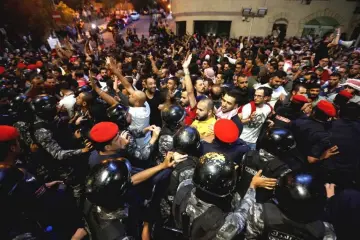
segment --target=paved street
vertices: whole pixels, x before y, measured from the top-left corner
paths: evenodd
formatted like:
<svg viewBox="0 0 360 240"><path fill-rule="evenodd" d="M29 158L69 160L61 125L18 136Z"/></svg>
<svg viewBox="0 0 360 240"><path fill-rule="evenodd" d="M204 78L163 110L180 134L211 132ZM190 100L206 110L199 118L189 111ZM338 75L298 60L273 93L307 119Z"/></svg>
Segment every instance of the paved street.
<svg viewBox="0 0 360 240"><path fill-rule="evenodd" d="M122 32L125 37L126 29L129 28L136 28L137 33L140 39L142 34L146 37L149 37L149 32L150 20L150 16L140 16L140 18L138 21L134 21L123 30L122 31ZM114 40L111 32L107 32L103 33L103 35L104 40L105 44L106 47L110 46L114 44ZM95 21L95 22L98 26L104 29L106 28L107 22L103 19Z"/></svg>

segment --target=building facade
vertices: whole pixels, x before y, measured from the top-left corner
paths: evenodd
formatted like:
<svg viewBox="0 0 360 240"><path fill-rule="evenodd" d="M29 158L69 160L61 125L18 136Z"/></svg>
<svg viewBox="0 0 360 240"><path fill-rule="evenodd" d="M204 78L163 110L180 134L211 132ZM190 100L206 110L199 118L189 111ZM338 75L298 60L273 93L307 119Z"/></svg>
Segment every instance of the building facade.
<svg viewBox="0 0 360 240"><path fill-rule="evenodd" d="M310 1L304 0L172 0L172 9L173 16L176 22L176 32L179 34L199 32L203 34L215 34L233 37L246 36L262 36L271 35L273 30L278 27L286 32L286 36L290 36L321 35L339 26L341 27L342 31L347 33L347 39L354 35L356 39L359 34L355 32L360 22L358 4L356 0L314 0ZM263 17L257 16L251 16L245 17L243 14L243 8L252 8L251 13L257 13L259 8L266 8L267 12Z"/></svg>

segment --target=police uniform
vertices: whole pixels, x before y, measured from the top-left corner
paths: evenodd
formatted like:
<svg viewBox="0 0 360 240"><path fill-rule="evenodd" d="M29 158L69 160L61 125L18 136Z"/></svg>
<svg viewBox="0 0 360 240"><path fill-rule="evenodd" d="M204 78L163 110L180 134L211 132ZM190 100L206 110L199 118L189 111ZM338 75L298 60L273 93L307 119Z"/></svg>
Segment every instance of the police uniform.
<svg viewBox="0 0 360 240"><path fill-rule="evenodd" d="M280 177L284 173L290 171L290 167L275 156L263 149L261 149L257 151L252 150L245 154L243 159L242 166L242 175L238 185L238 191L240 194L240 196L245 196L247 190L250 184L252 179L256 174L259 170L263 170L262 174L266 177L271 178L276 178ZM272 196L272 191L264 189L256 189L256 201L262 203L268 201Z"/></svg>
<svg viewBox="0 0 360 240"><path fill-rule="evenodd" d="M340 118L332 122L332 126L330 130L331 135L330 140L332 144L338 146L339 154L335 155L323 162L323 166L332 180L331 182L335 184L340 187L351 187L354 183L359 173L360 153L359 143L360 141L360 122L355 120L344 119Z"/></svg>
<svg viewBox="0 0 360 240"><path fill-rule="evenodd" d="M292 121L300 117L305 115L301 110L301 108L304 104L308 102L308 100L305 96L301 95L294 95L291 102L287 105L282 106L278 108L277 107L276 113L273 118L274 123L274 127L287 128L289 128Z"/></svg>
<svg viewBox="0 0 360 240"><path fill-rule="evenodd" d="M167 153L168 152L173 150L173 136L178 129L180 129L182 121L183 121L186 115L186 113L184 109L179 106L175 105L173 105L168 109L162 112L162 117L164 125L160 133L159 141L158 146L159 144L159 151L156 157L156 164L160 164L164 159Z"/></svg>
<svg viewBox="0 0 360 240"><path fill-rule="evenodd" d="M95 166L91 171L86 182L86 193L87 199L84 211L89 223L93 239L102 240L102 239L117 240L132 239L127 236L128 232L128 226L127 221L129 216L128 193L131 187L130 169L127 160L125 159L121 161L113 159L101 163ZM108 175L106 179L104 179L100 176L104 174Z"/></svg>
<svg viewBox="0 0 360 240"><path fill-rule="evenodd" d="M270 202L263 204L255 203L250 209L245 236L245 240L250 240L267 239L271 240L296 239L310 240L312 239L335 240L336 236L333 227L330 223L326 222L317 221L306 224L300 224L289 219L283 215L277 206ZM296 230L291 227L296 225ZM297 235L301 231L301 236Z"/></svg>
<svg viewBox="0 0 360 240"><path fill-rule="evenodd" d="M232 161L228 160L225 155L213 152L208 153L201 157L195 168L193 178L185 180L180 184L175 197L172 211L176 225L183 230L184 238L197 239L231 239L237 235L244 229L249 209L255 201L255 189L249 188L245 197L241 200L240 195L234 191L237 179L237 175Z"/></svg>
<svg viewBox="0 0 360 240"><path fill-rule="evenodd" d="M183 209L179 209L177 212L173 207L173 211L178 227L183 228L183 222L179 213L184 211L189 218L189 226L193 225L196 220L203 232L208 232L213 235L214 239L231 239L238 235L244 228L250 207L255 203L255 189L249 188L243 199L241 199L240 195L236 193L234 195L231 202L231 210L228 212L216 211L212 211L213 216L205 216L206 212L210 209L215 206L215 205L204 202L195 196L195 189L191 179L189 179L182 182L179 187L174 202L174 207L178 202L182 203ZM217 225L209 218L216 216L217 220L222 219L222 223ZM185 194L184 198L179 198Z"/></svg>
<svg viewBox="0 0 360 240"><path fill-rule="evenodd" d="M278 180L277 185L274 190L274 196L273 200L262 204L254 204L249 211L250 217L247 222L247 227L245 235L246 240L255 239L282 240L288 239L305 240L326 240L332 240L337 239L333 228L330 223L320 221L323 215L326 202L326 192L323 183L317 179L315 175L300 171L291 171L281 176Z"/></svg>
<svg viewBox="0 0 360 240"><path fill-rule="evenodd" d="M33 157L34 160L37 160L36 164L37 168L37 176L45 181L58 180L65 180L73 173L73 169L70 165L66 160L68 160L76 156L82 155L82 149L70 150L64 150L54 138L51 128L50 123L46 122L43 120L37 117L34 123L33 135L34 137L34 142L38 145L39 149L37 153Z"/></svg>
<svg viewBox="0 0 360 240"><path fill-rule="evenodd" d="M292 122L290 129L294 135L299 150L306 158L309 156L317 158L321 156L324 151L332 146L330 139L330 135L328 131L330 126L329 122L321 122L311 117L307 118L300 118ZM320 100L315 109L316 110L320 111L325 115L333 117L336 115L336 111L333 105L325 100Z"/></svg>
<svg viewBox="0 0 360 240"><path fill-rule="evenodd" d="M240 163L242 158L244 154L250 150L249 146L245 142L239 138L239 129L236 125L232 120L224 119L219 119L214 126L214 130L215 138L211 144L205 141L201 141L201 156L209 152L216 152L226 154L229 159L236 163Z"/></svg>

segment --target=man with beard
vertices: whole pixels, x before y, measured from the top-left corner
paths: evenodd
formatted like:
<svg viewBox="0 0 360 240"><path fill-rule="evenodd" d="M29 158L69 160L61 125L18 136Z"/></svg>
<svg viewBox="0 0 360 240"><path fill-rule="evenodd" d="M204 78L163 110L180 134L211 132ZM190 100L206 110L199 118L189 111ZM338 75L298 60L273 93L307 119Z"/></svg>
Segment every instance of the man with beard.
<svg viewBox="0 0 360 240"><path fill-rule="evenodd" d="M320 100L324 100L324 97L320 96L321 85L320 87L320 85L316 83L311 83L313 84L308 85L308 98L312 104L312 107L315 107Z"/></svg>
<svg viewBox="0 0 360 240"><path fill-rule="evenodd" d="M54 77L51 73L50 76L49 74L44 82L44 89L47 95L48 94L54 96L55 96L56 92L56 82Z"/></svg>
<svg viewBox="0 0 360 240"><path fill-rule="evenodd" d="M248 103L242 108L241 119L242 124L244 124L243 130L240 136L240 138L246 142L252 150L256 150L256 143L261 131L262 126L266 120L269 115L272 111L271 107L265 103L266 98L271 96L271 90L267 87L259 87L255 92L254 99L255 109L253 109L252 103Z"/></svg>
<svg viewBox="0 0 360 240"><path fill-rule="evenodd" d="M189 126L190 125L192 124L196 117L196 107L197 103L196 100L193 86L192 81L190 75L189 67L192 57L191 53L183 64L184 73L185 73L184 83L186 91L182 91L181 96L180 103L182 107L184 107L186 114L184 121L185 121L185 125Z"/></svg>
<svg viewBox="0 0 360 240"><path fill-rule="evenodd" d="M360 65L358 64L354 64L350 69L349 74L349 78L353 78L358 79L360 78Z"/></svg>
<svg viewBox="0 0 360 240"><path fill-rule="evenodd" d="M210 96L211 94L211 100L212 98L215 108L217 109L221 107L221 98L223 94L223 92L221 86L217 84L216 84L212 86Z"/></svg>
<svg viewBox="0 0 360 240"><path fill-rule="evenodd" d="M146 100L148 103L150 107L150 125L155 125L159 127L161 127L162 126L161 113L158 107L161 103L162 101L160 92L156 87L156 81L152 78L147 78L145 81L145 88Z"/></svg>
<svg viewBox="0 0 360 240"><path fill-rule="evenodd" d="M278 71L270 75L270 79L268 83L259 86L262 87L267 87L272 89L273 91L269 104L270 104L273 108L278 100L283 101L287 95L287 94L283 86L281 86L283 82L283 76L282 72Z"/></svg>
<svg viewBox="0 0 360 240"><path fill-rule="evenodd" d="M141 131L146 127L150 126L150 114L151 112L150 107L146 100L146 93L139 91L135 91L132 86L129 82L122 74L117 67L116 61L112 58L107 58L108 65L110 70L118 77L124 87L129 93L129 106L130 104L129 112L132 116L132 120L130 126L132 128L137 129ZM152 135L148 132L145 137L136 139L137 144L141 147L145 146L150 140ZM152 82L151 89L154 90Z"/></svg>
<svg viewBox="0 0 360 240"><path fill-rule="evenodd" d="M214 107L213 103L211 99L203 99L198 102L196 112L196 119L192 124L191 126L197 129L200 135L201 139L203 139L206 137L211 137L213 134L213 128L216 121L214 114Z"/></svg>
<svg viewBox="0 0 360 240"><path fill-rule="evenodd" d="M340 77L341 77L339 73L333 73L332 75L331 73L329 80L323 85L321 89L320 96L326 97L324 98L332 103L335 97L343 88L340 84Z"/></svg>
<svg viewBox="0 0 360 240"><path fill-rule="evenodd" d="M43 93L44 81L42 77L43 76L37 75L31 79L31 85L30 89L24 94L30 99L34 98L38 95L42 93Z"/></svg>
<svg viewBox="0 0 360 240"><path fill-rule="evenodd" d="M238 94L238 105L241 106L242 106L248 103L253 100L255 91L253 88L249 88L248 85L248 79L245 75L241 74L243 75L239 75L237 79L237 86L235 89L237 90Z"/></svg>

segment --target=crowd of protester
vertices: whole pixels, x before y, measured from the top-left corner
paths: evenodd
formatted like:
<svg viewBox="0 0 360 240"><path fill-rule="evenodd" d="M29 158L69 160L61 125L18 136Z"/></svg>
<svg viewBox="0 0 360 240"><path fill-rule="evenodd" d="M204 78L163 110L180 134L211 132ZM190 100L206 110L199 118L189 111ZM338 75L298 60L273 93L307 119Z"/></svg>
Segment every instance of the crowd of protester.
<svg viewBox="0 0 360 240"><path fill-rule="evenodd" d="M127 35L118 39L114 47L91 46L91 40L79 44L66 37L51 51L26 49L2 50L0 64L0 197L1 206L0 239L226 239L357 239L358 221L360 206L359 179L360 161L360 51L341 46L340 29L326 34L320 39L261 37L219 38L215 36L188 35L176 37L161 20L156 26L151 26L150 38L138 37L135 31L127 31Z"/></svg>

